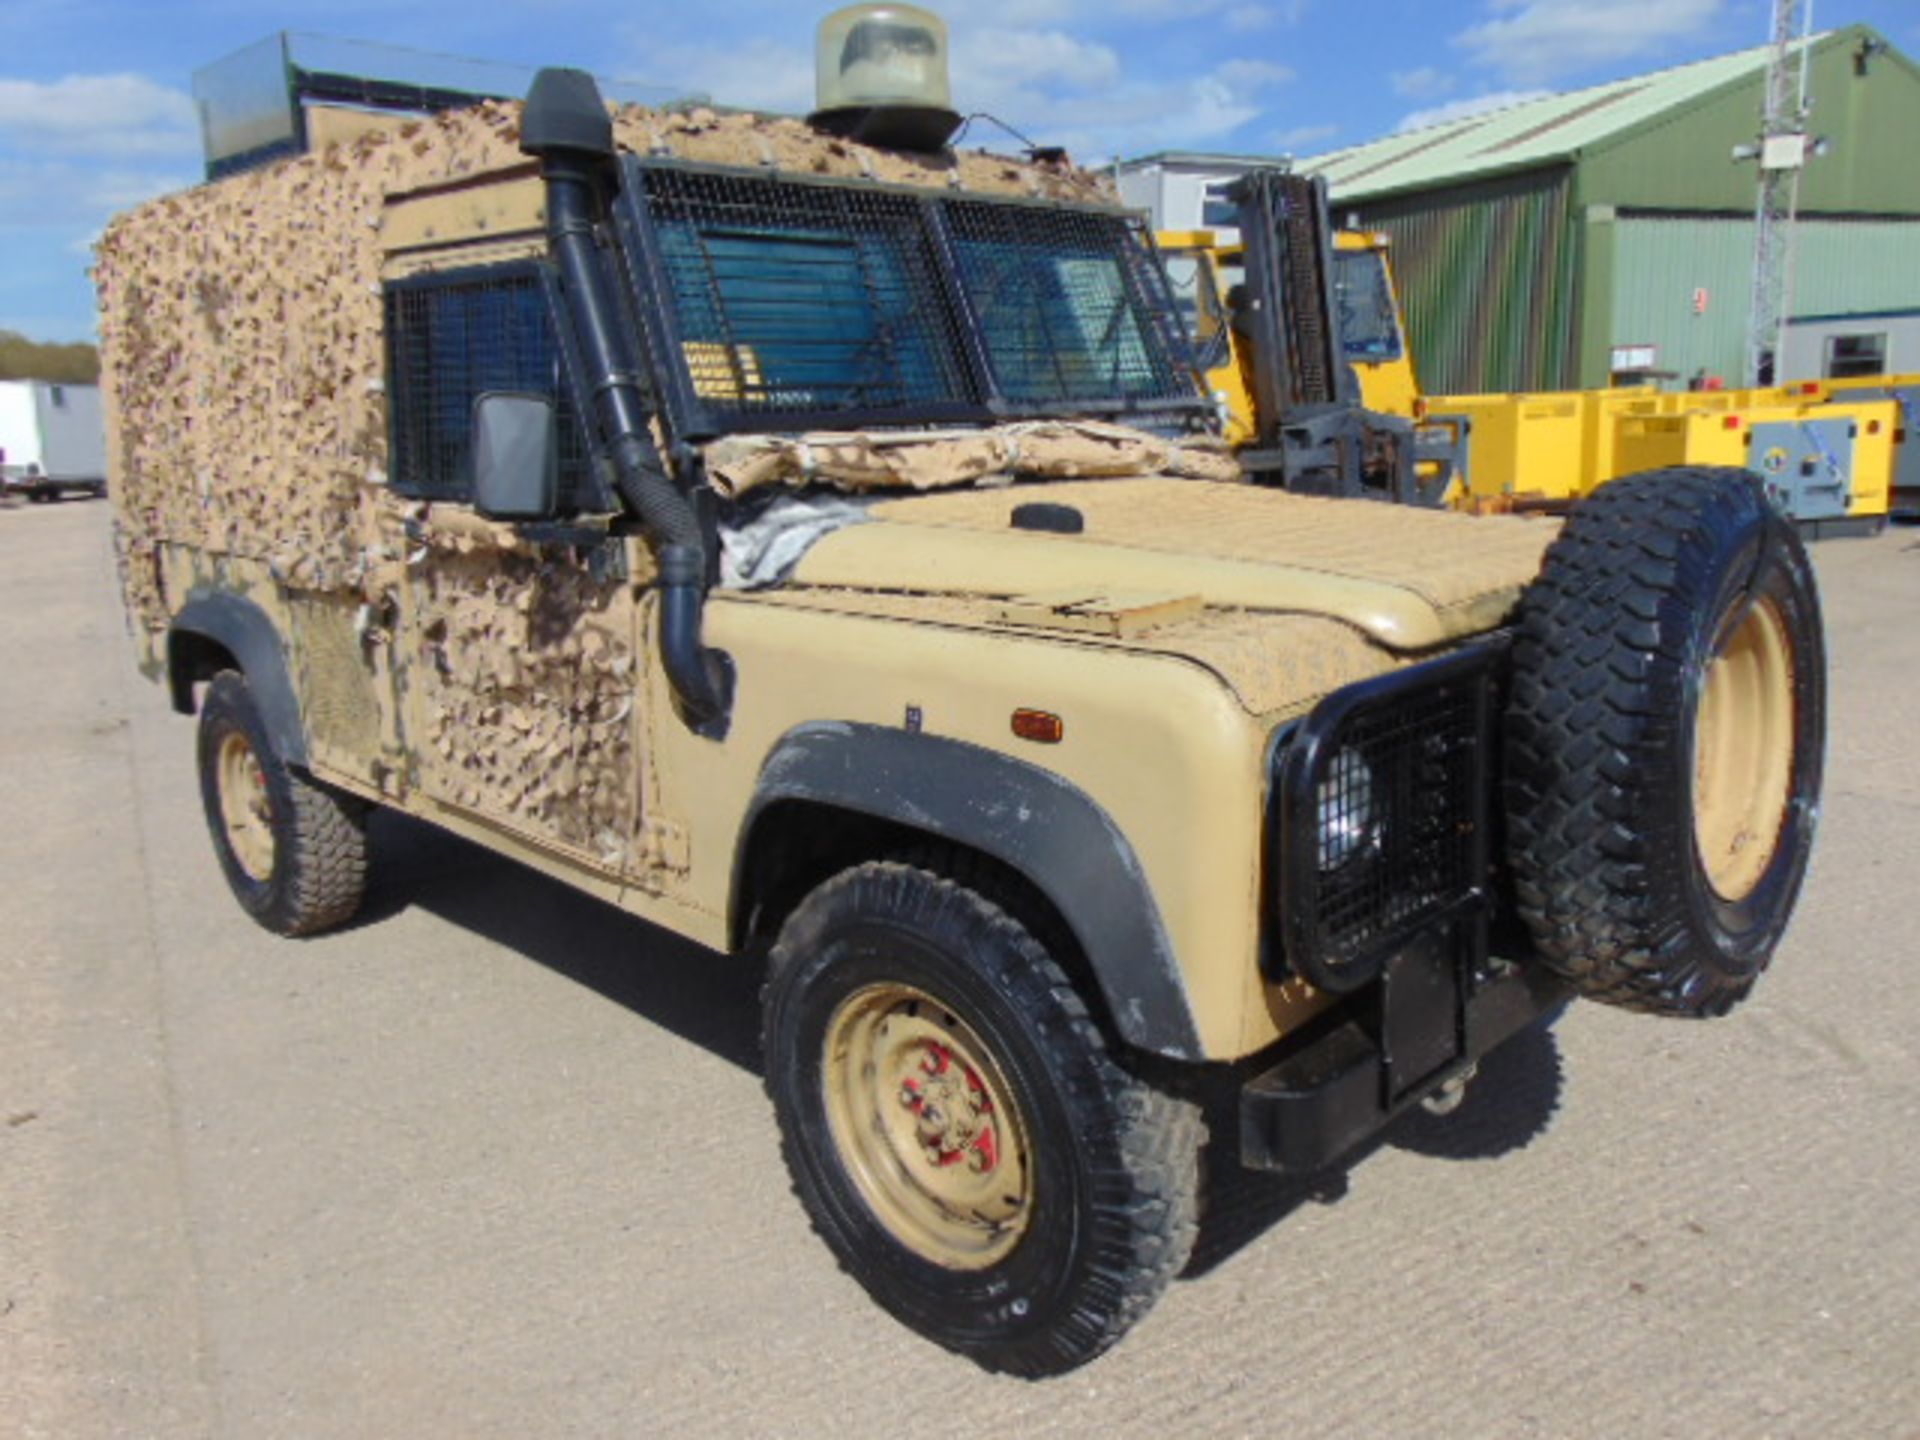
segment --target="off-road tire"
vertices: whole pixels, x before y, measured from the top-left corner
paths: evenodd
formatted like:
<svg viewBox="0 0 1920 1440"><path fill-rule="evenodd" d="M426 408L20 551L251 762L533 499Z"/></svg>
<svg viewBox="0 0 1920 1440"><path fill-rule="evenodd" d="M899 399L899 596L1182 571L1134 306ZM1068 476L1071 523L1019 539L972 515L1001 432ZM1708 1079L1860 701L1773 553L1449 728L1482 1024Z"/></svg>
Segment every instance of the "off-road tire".
<svg viewBox="0 0 1920 1440"><path fill-rule="evenodd" d="M1204 1131L1197 1107L1148 1086L1120 1067L1067 976L1026 928L974 890L916 866L879 861L849 869L812 891L786 920L772 950L763 998L765 1073L796 1195L839 1262L879 1303L914 1330L992 1370L1037 1377L1068 1371L1103 1352L1146 1312L1185 1262L1195 1241L1198 1152ZM837 1018L864 993L904 985L931 996L990 1051L1028 1141L1030 1207L1012 1250L978 1269L936 1263L882 1220L854 1177L829 1120L827 1043Z"/></svg>
<svg viewBox="0 0 1920 1440"><path fill-rule="evenodd" d="M1518 907L1541 959L1587 996L1630 1009L1690 1017L1721 1015L1750 993L1787 924L1808 863L1818 812L1824 740L1825 662L1818 598L1811 566L1793 525L1770 506L1755 478L1741 470L1683 467L1609 482L1575 507L1519 608L1505 742L1508 849ZM1696 810L1696 761L1707 672L1728 645L1764 617L1776 656L1775 726L1780 736L1780 804L1760 807L1779 822L1754 831L1753 874L1722 894L1704 860Z"/></svg>
<svg viewBox="0 0 1920 1440"><path fill-rule="evenodd" d="M265 929L288 936L312 934L343 924L357 912L366 888L367 858L364 803L324 788L291 766L276 751L243 675L230 670L218 673L207 688L200 711L197 751L202 798L211 838L224 875L241 906ZM251 875L235 849L223 817L220 755L236 737L251 750L264 782L272 844L271 865L264 876Z"/></svg>

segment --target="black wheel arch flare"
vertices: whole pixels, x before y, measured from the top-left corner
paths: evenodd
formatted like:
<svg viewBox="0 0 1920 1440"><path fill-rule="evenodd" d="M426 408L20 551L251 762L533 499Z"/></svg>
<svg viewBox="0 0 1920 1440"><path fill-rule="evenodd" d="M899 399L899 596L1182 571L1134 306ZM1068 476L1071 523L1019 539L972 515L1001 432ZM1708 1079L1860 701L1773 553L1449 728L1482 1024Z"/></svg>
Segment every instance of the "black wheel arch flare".
<svg viewBox="0 0 1920 1440"><path fill-rule="evenodd" d="M245 677L278 754L290 764L303 767L308 764L306 739L298 701L292 681L285 640L271 619L255 602L228 591L201 589L191 594L170 625L167 644L167 673L173 708L182 715L194 713L192 686L203 677L191 662L195 641L210 641L231 655Z"/></svg>
<svg viewBox="0 0 1920 1440"><path fill-rule="evenodd" d="M1143 868L1126 837L1094 799L1050 771L971 743L862 723L812 722L791 729L770 749L739 832L731 891L735 935L744 933L757 826L770 807L796 799L886 821L979 851L1021 873L1054 906L1083 950L1122 1039L1136 1047L1168 1058L1195 1061L1205 1058L1185 984Z"/></svg>

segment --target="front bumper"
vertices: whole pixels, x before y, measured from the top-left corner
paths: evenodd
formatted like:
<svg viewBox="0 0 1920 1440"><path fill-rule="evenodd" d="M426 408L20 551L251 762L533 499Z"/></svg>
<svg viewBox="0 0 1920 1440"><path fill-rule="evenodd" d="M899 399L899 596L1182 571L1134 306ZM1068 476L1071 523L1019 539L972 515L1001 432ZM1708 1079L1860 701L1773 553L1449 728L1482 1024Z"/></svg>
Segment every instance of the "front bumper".
<svg viewBox="0 0 1920 1440"><path fill-rule="evenodd" d="M1572 990L1540 966L1476 959L1471 940L1440 928L1410 944L1390 960L1380 981L1330 1014L1274 1065L1245 1084L1240 1097L1241 1157L1245 1166L1302 1175L1325 1170L1420 1101L1467 1072L1488 1052L1565 1004ZM1477 932L1479 923L1467 919L1460 928Z"/></svg>
<svg viewBox="0 0 1920 1440"><path fill-rule="evenodd" d="M1489 934L1499 914L1498 716L1508 654L1507 637L1497 634L1451 654L1346 688L1326 698L1288 737L1276 758L1271 827L1278 900L1266 961L1272 980L1295 976L1342 1000L1286 1045L1278 1062L1244 1087L1241 1100L1242 1155L1247 1165L1298 1173L1325 1168L1412 1105L1467 1071L1487 1052L1567 998L1566 988L1539 967L1489 959ZM1343 835L1346 859L1328 842L1328 834Z"/></svg>

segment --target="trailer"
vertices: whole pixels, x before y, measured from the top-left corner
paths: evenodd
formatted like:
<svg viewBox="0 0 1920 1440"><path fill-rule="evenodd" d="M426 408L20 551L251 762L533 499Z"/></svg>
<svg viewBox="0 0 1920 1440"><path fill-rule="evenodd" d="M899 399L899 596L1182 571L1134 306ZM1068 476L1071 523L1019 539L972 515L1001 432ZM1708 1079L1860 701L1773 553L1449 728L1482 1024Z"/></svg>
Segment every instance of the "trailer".
<svg viewBox="0 0 1920 1440"><path fill-rule="evenodd" d="M35 501L49 501L69 492L100 496L106 489L105 434L98 386L31 380L0 381L0 490L7 494L23 494Z"/></svg>

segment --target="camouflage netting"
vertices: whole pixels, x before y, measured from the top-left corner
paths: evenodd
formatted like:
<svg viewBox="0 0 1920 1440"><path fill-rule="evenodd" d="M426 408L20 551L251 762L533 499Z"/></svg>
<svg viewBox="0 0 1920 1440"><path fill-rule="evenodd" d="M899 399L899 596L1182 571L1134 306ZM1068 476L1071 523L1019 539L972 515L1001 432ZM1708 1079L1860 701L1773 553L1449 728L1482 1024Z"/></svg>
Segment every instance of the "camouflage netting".
<svg viewBox="0 0 1920 1440"><path fill-rule="evenodd" d="M649 790L633 740L635 587L546 562L534 547L460 509L404 499L387 488L382 219L387 202L448 182L520 167L517 105L488 103L159 200L113 221L97 248L111 468L128 604L138 623L158 633L170 620L157 561L166 543L264 562L294 593L337 602L300 613L377 615L399 591L407 595L408 688L417 698L422 786L436 797L500 819L628 873L666 863L639 808ZM801 172L1084 200L1102 197L1099 181L1066 166L1026 166L979 154L924 158L864 150L784 119L628 110L616 115L616 137L628 150ZM343 684L366 685L350 621L310 662L344 652Z"/></svg>
<svg viewBox="0 0 1920 1440"><path fill-rule="evenodd" d="M157 630L167 623L151 553L162 540L263 559L295 589L345 593L361 588L393 500L382 487L386 469L379 222L386 200L448 181L520 166L517 104L487 103L155 201L113 221L99 243L95 273L101 310L103 380L110 409L110 468L122 529L130 607L140 623ZM1100 179L1065 164L1025 164L977 152L925 157L873 150L817 133L799 121L697 110L670 113L631 108L616 113L616 138L627 150L798 172L1077 200L1111 199Z"/></svg>
<svg viewBox="0 0 1920 1440"><path fill-rule="evenodd" d="M421 757L422 779L431 794L478 811L520 817L556 840L619 870L629 867L641 792L630 722L635 691L632 605L623 582L594 580L577 568L547 565L531 555L492 548L472 536L430 531L428 544L438 552L415 595L424 662L414 672L428 726ZM491 736L492 743L476 747L474 736Z"/></svg>
<svg viewBox="0 0 1920 1440"><path fill-rule="evenodd" d="M735 497L764 485L818 483L849 492L898 489L926 490L948 488L1017 475L1064 479L1161 475L1228 482L1243 480L1243 471L1223 443L1208 437L1171 441L1121 426L1089 421L1036 421L985 429L893 434L820 434L728 438L706 447L705 460L714 485L723 494Z"/></svg>

